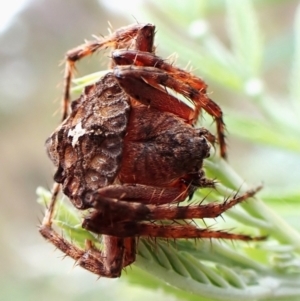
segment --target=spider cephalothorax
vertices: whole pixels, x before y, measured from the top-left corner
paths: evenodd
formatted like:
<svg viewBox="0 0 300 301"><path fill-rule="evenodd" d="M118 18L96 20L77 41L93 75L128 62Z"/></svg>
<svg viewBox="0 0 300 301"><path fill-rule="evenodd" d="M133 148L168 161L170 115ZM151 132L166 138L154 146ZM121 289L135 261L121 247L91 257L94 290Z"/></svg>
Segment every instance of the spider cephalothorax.
<svg viewBox="0 0 300 301"><path fill-rule="evenodd" d="M68 52L66 61L63 121L56 131L47 139L46 145L49 156L57 168L54 179L59 184L55 186L51 204L40 229L41 234L66 254L77 260L78 264L95 273L107 277L119 277L123 268L135 261L136 247L136 238L141 236L169 238L215 238L249 240L250 236L215 231L190 224L162 224L157 221L216 217L238 203L255 194L254 190L221 204L214 203L206 205L170 206L170 202L177 204L193 194L196 189L203 187L214 187L214 181L205 178L202 168L203 160L209 156L211 145L216 139L220 146L220 155L226 158L226 145L224 139L224 127L221 108L206 95L206 84L199 78L166 62L154 54L154 24L135 24L119 29L108 37L84 44ZM83 228L102 235L103 249L99 251L88 241L86 250L80 249L56 233L51 226L54 205L60 186L76 208L81 209L90 208L89 213L83 220ZM72 102L70 114L68 111L70 96L70 84L75 62L92 53L108 46L112 47L112 70L94 84L86 87L80 98ZM217 127L217 140L206 128L196 128L195 123L203 109L215 119ZM168 92L167 88L183 95L193 104L192 108Z"/></svg>

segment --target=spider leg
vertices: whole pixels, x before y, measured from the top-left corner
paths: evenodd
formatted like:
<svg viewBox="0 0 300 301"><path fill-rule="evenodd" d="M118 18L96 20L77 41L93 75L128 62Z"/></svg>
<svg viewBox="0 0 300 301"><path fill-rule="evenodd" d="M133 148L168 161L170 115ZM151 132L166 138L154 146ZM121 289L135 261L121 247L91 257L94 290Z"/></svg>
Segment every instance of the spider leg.
<svg viewBox="0 0 300 301"><path fill-rule="evenodd" d="M75 63L81 59L92 54L101 49L111 47L115 49L119 47L120 48L131 48L142 51L152 51L153 45L154 35L155 26L151 24L134 24L129 26L121 28L109 36L92 41L88 41L81 45L72 49L66 53L65 60L64 84L63 107L63 113L62 120L64 120L68 115L69 106L70 102L70 90L72 77L75 69Z"/></svg>
<svg viewBox="0 0 300 301"><path fill-rule="evenodd" d="M135 250L135 245L131 246L131 249L124 253L126 246L129 247L128 242L124 244L128 239L120 238L104 235L102 237L104 248L103 246L103 251L96 249L90 241L86 241L86 249L83 250L68 241L54 230L51 225L42 224L39 230L42 236L50 242L57 248L62 251L62 252L76 261L78 265L98 275L111 278L120 277L122 268L134 261L135 255L131 250ZM124 266L122 265L124 260Z"/></svg>
<svg viewBox="0 0 300 301"><path fill-rule="evenodd" d="M147 105L151 105L161 110L164 110L176 114L189 122L195 124L202 108L215 119L216 123L221 156L226 159L225 126L223 119L223 114L221 108L212 100L207 96L206 91L207 85L199 78L181 69L175 67L165 62L160 58L151 53L143 52L139 52L132 50L115 50L112 54L114 61L120 66L115 67L115 75L123 89L129 94L136 99ZM167 94L164 87L168 87L181 94L193 102L195 109L192 109L171 95ZM157 89L154 92L153 88Z"/></svg>
<svg viewBox="0 0 300 301"><path fill-rule="evenodd" d="M94 215L101 216L102 223L111 224L118 222L129 221L169 220L215 218L236 205L255 195L262 187L259 187L248 191L242 195L233 197L233 198L222 203L217 203L215 202L203 205L204 204L195 205L175 206L171 206L168 204L158 205L140 203L140 201L128 202L127 200L132 200L130 194L126 195L126 198L122 200L112 198L101 195L97 192L91 193L86 197L86 202L88 202L91 207L95 208L97 213L93 213Z"/></svg>
<svg viewBox="0 0 300 301"><path fill-rule="evenodd" d="M181 187L170 187L170 188L150 186L139 184L127 184L125 185L112 185L104 187L95 192L93 196L93 202L96 202L97 198L101 203L101 197L108 198L123 200L127 202L136 202L146 204L152 204L159 205L169 203L176 203L180 202L186 198L191 192L188 187L183 187L186 185L181 185Z"/></svg>
<svg viewBox="0 0 300 301"><path fill-rule="evenodd" d="M207 85L202 79L189 73L184 70L174 66L168 63L163 59L150 52L151 51L145 52L128 49L117 49L112 52L112 57L117 65L129 65L142 66L155 67L166 72L171 75L173 75L178 78L178 80L184 81L187 84L203 93L206 93Z"/></svg>
<svg viewBox="0 0 300 301"><path fill-rule="evenodd" d="M136 258L136 251L137 253L136 246L136 238L134 237L126 237L125 239L124 237L125 254L123 262L123 268L129 265L134 262L135 262Z"/></svg>
<svg viewBox="0 0 300 301"><path fill-rule="evenodd" d="M122 268L135 261L136 243L134 238L126 238L126 239L103 235L102 239L103 243L103 250L100 251L94 247L91 241L86 241L86 250L82 250L78 247L66 240L63 236L58 234L52 227L52 221L58 194L60 189L60 184L55 184L53 189L51 202L46 212L39 231L44 238L53 244L56 248L60 249L63 253L72 258L82 267L98 275L111 278L120 277Z"/></svg>
<svg viewBox="0 0 300 301"><path fill-rule="evenodd" d="M222 203L218 203L214 202L207 204L192 205L178 206L170 206L166 205L158 206L148 206L150 212L146 215L149 220L173 220L188 219L192 219L201 218L199 219L208 218L216 218L231 208L240 203L254 196L262 187L255 188L257 189L247 191L247 192L239 196L235 196L233 199L227 200Z"/></svg>
<svg viewBox="0 0 300 301"><path fill-rule="evenodd" d="M198 188L206 188L204 187L214 188L215 184L214 180L207 179L203 177L203 173L187 174L186 178L180 179L173 183L173 187L161 187L138 184L121 184L109 185L101 188L89 195L90 199L86 202L92 207L97 207L93 204L101 203L102 198L117 199L120 201L135 202L145 204L152 204L159 205L173 203L179 203L191 195Z"/></svg>
<svg viewBox="0 0 300 301"><path fill-rule="evenodd" d="M205 228L198 228L190 224L182 225L174 225L166 224L166 225L148 222L142 222L140 223L135 221L117 222L111 225L107 225L103 224L100 217L96 215L93 215L86 218L83 223L83 228L96 233L114 236L123 237L133 236L138 237L143 236L155 238L157 237L164 238L173 238L171 239L184 238L188 239L191 238L228 239L233 240L254 241L263 239L266 237L252 237L248 235L230 233L225 231L216 231Z"/></svg>
<svg viewBox="0 0 300 301"><path fill-rule="evenodd" d="M181 225L159 224L154 222L161 220L190 220L198 218L214 218L241 202L253 196L261 187L247 192L240 196L232 199L221 204L212 203L207 205L176 206L160 205L148 205L137 203L129 203L124 201L109 199L102 199L95 200L94 207L97 209L84 219L82 227L95 233L120 237L137 237L142 236L168 238L214 238L236 240L253 241L265 239L265 237L252 237L248 235L230 233L225 231L214 231L210 229L198 228L191 224Z"/></svg>

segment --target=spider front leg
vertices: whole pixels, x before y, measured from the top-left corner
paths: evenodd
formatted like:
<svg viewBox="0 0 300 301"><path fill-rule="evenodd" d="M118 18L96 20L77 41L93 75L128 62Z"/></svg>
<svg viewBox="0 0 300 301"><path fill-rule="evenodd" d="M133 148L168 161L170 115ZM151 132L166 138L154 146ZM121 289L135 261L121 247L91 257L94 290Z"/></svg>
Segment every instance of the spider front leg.
<svg viewBox="0 0 300 301"><path fill-rule="evenodd" d="M68 116L70 100L70 92L71 82L75 68L76 62L87 56L91 55L100 49L104 49L110 47L114 49L120 48L133 49L140 51L149 52L153 52L153 44L155 32L155 26L151 24L134 24L119 29L109 36L92 41L87 42L71 50L66 53L66 59L64 77L63 111L62 121Z"/></svg>
<svg viewBox="0 0 300 301"><path fill-rule="evenodd" d="M221 108L212 100L207 96L206 91L207 85L199 78L181 69L174 67L152 53L142 52L138 52L134 50L115 50L111 55L118 66L114 70L115 75L123 89L130 95L141 102L147 105L151 105L158 109L176 114L193 125L197 120L202 108L215 119L217 127L217 132L221 157L226 158L225 125L223 121L223 114ZM181 94L192 101L195 107L194 110L168 93L165 88L166 86Z"/></svg>

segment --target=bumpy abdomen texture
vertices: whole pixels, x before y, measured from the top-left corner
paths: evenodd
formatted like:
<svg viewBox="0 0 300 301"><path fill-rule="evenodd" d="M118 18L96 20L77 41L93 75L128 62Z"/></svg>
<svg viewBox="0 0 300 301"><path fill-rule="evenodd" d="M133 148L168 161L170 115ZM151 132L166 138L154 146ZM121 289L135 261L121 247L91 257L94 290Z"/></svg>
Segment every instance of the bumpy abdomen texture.
<svg viewBox="0 0 300 301"><path fill-rule="evenodd" d="M84 92L80 97L72 103L72 111L70 115L63 123L46 141L46 145L49 156L54 163L58 168L54 178L55 181L62 184L64 193L71 198L75 206L79 208L85 208L82 195L86 192L93 190L112 184L118 173L122 156L123 148L123 140L126 132L130 109L128 97L122 90L116 81L113 75L110 73L94 84L86 87Z"/></svg>

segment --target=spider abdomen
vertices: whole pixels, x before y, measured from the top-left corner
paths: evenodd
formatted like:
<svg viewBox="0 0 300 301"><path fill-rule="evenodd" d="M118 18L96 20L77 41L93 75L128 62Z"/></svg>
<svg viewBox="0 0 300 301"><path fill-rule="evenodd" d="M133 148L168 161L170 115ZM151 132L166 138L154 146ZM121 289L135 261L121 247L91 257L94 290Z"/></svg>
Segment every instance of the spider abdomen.
<svg viewBox="0 0 300 301"><path fill-rule="evenodd" d="M88 191L95 190L113 183L118 173L123 151L123 141L127 126L130 108L129 103L129 98L120 87L112 74L108 73L107 75L94 84L86 87L84 92L79 99L75 100L72 105L72 111L70 115L56 131L46 140L46 147L50 158L58 168L55 175L55 181L62 184L64 193L71 198L77 208L85 208L85 204L83 200L82 195Z"/></svg>

